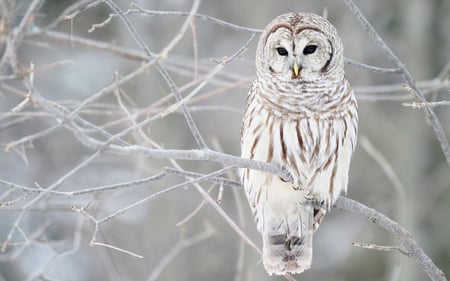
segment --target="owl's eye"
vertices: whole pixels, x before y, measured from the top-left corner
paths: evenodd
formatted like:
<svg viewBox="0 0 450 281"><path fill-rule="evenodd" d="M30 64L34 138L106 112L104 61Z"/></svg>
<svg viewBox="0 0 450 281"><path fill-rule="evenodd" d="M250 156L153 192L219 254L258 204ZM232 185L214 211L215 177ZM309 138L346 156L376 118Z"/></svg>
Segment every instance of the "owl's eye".
<svg viewBox="0 0 450 281"><path fill-rule="evenodd" d="M283 47L279 47L275 49L277 50L277 51L280 56L286 56L288 55L288 51L284 48Z"/></svg>
<svg viewBox="0 0 450 281"><path fill-rule="evenodd" d="M309 45L305 47L303 51L304 56L305 55L308 55L314 53L316 51L317 47L316 45Z"/></svg>

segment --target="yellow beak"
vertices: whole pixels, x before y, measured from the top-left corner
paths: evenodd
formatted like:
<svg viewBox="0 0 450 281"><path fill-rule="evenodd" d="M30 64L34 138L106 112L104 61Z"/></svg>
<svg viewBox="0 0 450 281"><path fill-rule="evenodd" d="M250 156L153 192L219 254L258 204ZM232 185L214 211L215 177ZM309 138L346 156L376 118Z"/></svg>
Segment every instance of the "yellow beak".
<svg viewBox="0 0 450 281"><path fill-rule="evenodd" d="M298 77L299 75L300 69L297 63L298 62L294 62L293 69L295 77Z"/></svg>

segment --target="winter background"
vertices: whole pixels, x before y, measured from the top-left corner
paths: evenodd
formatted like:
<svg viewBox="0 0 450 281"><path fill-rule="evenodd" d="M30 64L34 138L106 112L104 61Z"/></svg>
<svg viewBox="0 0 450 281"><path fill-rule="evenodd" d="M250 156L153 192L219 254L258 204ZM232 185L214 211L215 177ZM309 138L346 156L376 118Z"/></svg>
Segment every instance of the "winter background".
<svg viewBox="0 0 450 281"><path fill-rule="evenodd" d="M259 248L261 243L242 189L235 182L240 180L236 168L219 174L220 182L200 181L196 185L185 182L222 169L224 164L211 161L156 159L130 150L137 148L190 150L199 147L172 92L173 88L157 69L157 64L167 72L182 97L204 141L211 150L237 156L240 152L240 128L247 92L255 74L254 58L258 33L274 16L291 11L305 11L323 14L335 25L343 41L346 59L382 68L395 67L375 44L343 1L306 1L204 0L195 12L209 17L196 17L186 22L194 2L180 0L118 1L1 0L0 5L0 192L0 280L286 280L282 277L269 277L264 270L258 252L244 240L244 235ZM359 105L359 140L352 162L347 196L387 215L408 230L438 267L450 276L450 184L449 167L434 130L420 106L412 107L418 101L400 74L376 72L350 63L346 67L346 76L355 90ZM388 0L360 0L355 2L385 42L408 69L429 102L441 123L446 136L450 136L450 0ZM303 280L429 280L416 262L396 249L405 250L400 241L377 225L353 213L335 208L327 216L314 238L314 259L311 269L293 278ZM392 251L380 251L353 246L352 242L389 246ZM150 64L139 39L156 55L166 53ZM111 7L115 2L136 32L130 29ZM244 232L238 235L225 218L233 221ZM219 205L205 202L208 195ZM213 18L235 25L218 24Z"/></svg>

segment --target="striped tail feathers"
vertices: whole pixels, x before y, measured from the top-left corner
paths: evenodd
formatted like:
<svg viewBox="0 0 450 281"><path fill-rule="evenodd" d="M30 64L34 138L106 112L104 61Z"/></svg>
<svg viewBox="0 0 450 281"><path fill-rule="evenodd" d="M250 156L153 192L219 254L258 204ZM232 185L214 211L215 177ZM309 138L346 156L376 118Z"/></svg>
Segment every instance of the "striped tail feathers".
<svg viewBox="0 0 450 281"><path fill-rule="evenodd" d="M297 212L288 214L284 219L276 218L266 218L265 232L263 230L263 261L266 271L270 274L283 275L287 273L301 273L311 267L312 259L312 240L314 231L313 226L313 215L314 211L311 201L306 200L299 208Z"/></svg>

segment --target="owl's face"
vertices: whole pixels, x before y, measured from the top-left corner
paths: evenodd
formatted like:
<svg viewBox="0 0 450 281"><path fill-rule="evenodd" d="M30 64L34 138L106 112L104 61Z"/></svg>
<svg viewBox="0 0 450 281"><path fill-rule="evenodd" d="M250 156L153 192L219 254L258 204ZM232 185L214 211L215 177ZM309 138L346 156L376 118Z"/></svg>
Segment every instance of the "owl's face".
<svg viewBox="0 0 450 281"><path fill-rule="evenodd" d="M295 84L305 83L309 83L323 79L327 79L334 78L332 74L339 71L335 68L343 68L343 58L342 51L336 52L335 47L342 49L342 45L338 37L334 28L326 19L313 14L306 14L302 13L296 14L292 13L277 17L265 30L261 38L258 48L257 61L258 75L266 77L269 75L282 82L287 82Z"/></svg>

